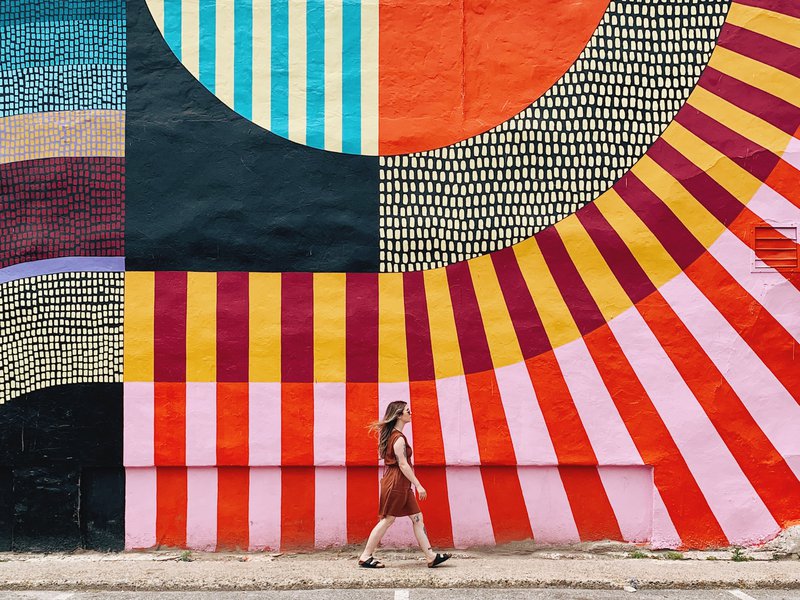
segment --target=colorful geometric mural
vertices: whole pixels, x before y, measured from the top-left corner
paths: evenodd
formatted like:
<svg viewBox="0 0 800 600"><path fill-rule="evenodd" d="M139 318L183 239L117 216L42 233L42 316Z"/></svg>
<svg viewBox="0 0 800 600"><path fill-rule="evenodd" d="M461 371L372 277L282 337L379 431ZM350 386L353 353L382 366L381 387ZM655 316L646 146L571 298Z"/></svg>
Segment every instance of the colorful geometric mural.
<svg viewBox="0 0 800 600"><path fill-rule="evenodd" d="M138 1L126 6L128 98L121 107L42 101L48 110L0 117L3 174L0 223L19 242L0 245L0 321L15 324L0 341L1 434L15 446L26 401L48 407L49 423L76 421L76 410L59 413L59 400L106 402L105 461L90 451L75 452L75 463L51 465L27 454L8 453L0 467L0 482L17 476L20 490L45 503L43 467L59 472L65 490L78 490L77 470L88 469L94 507L123 507L120 464L124 466L124 541L118 515L96 509L94 539L131 549L170 546L203 549L317 548L364 542L378 512L380 463L366 427L394 399L411 403L415 470L430 496L421 504L433 544L459 548L529 539L542 544L614 539L676 549L759 544L800 521L800 273L796 230L800 221L800 8L771 0L584 2L584 21L554 8L550 17L572 29L541 75L530 72L531 48L553 43L545 36L518 50L512 43L526 30L505 3L429 3L439 29L454 25L464 45L489 49L460 68L490 78L453 84L443 53L411 70L430 30L397 19L405 3ZM372 77L371 132L348 138L345 99L347 31L358 33L361 83ZM415 119L385 88L384 48L419 37L393 56L411 74L396 81L420 108L418 127L384 127L384 118ZM7 493L0 493L0 534L30 547L26 515L3 516ZM438 105L420 101L453 87L465 95L456 127L448 118L446 93ZM388 545L414 545L410 525L397 523L384 540ZM0 13L7 21L52 18L41 8ZM645 40L625 50L626 32L641 20ZM46 367L52 355L61 369L53 377ZM429 68L444 74L432 89Z"/></svg>

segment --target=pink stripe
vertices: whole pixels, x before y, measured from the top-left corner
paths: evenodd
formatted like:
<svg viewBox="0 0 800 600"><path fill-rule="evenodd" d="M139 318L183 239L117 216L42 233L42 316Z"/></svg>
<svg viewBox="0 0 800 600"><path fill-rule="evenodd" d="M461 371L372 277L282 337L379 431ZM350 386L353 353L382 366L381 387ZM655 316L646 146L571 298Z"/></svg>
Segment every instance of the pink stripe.
<svg viewBox="0 0 800 600"><path fill-rule="evenodd" d="M346 383L315 383L314 388L314 423L313 436L314 465L344 466L346 462Z"/></svg>
<svg viewBox="0 0 800 600"><path fill-rule="evenodd" d="M454 548L465 548L478 545L494 545L495 541L493 529L489 513L480 469L472 467L455 467L447 466L446 474L454 544Z"/></svg>
<svg viewBox="0 0 800 600"><path fill-rule="evenodd" d="M215 551L217 542L217 503L218 499L217 478L217 469L212 467L196 467L187 469L187 547L203 551Z"/></svg>
<svg viewBox="0 0 800 600"><path fill-rule="evenodd" d="M800 292L780 273L770 268L753 273L750 266L754 255L754 251L728 230L725 230L708 251L714 256L728 273L800 343Z"/></svg>
<svg viewBox="0 0 800 600"><path fill-rule="evenodd" d="M338 547L347 544L347 484L346 469L342 467L316 467L315 472L315 548ZM365 515L364 519L371 519L375 515Z"/></svg>
<svg viewBox="0 0 800 600"><path fill-rule="evenodd" d="M598 472L618 522L624 541L638 543L649 541L652 537L653 521L653 476L651 467L617 466L599 466Z"/></svg>
<svg viewBox="0 0 800 600"><path fill-rule="evenodd" d="M558 465L557 457L537 399L531 382L530 375L524 362L520 362L508 366L495 369L499 391L518 465Z"/></svg>
<svg viewBox="0 0 800 600"><path fill-rule="evenodd" d="M280 383L251 383L249 385L249 462L251 466L279 466L281 462L281 394Z"/></svg>
<svg viewBox="0 0 800 600"><path fill-rule="evenodd" d="M588 437L600 465L639 465L644 464L631 438L582 338L581 338L553 350Z"/></svg>
<svg viewBox="0 0 800 600"><path fill-rule="evenodd" d="M436 380L440 418L446 465L480 465L480 458L466 382L464 375Z"/></svg>
<svg viewBox="0 0 800 600"><path fill-rule="evenodd" d="M797 224L800 220L800 209L780 194L767 185L761 185L751 199L747 204L747 208L753 212L768 223L777 225L781 223L792 224Z"/></svg>
<svg viewBox="0 0 800 600"><path fill-rule="evenodd" d="M726 379L760 428L783 458L800 455L800 407L777 379L727 321L685 275L681 274L665 285L661 290L664 297ZM793 306L796 314L800 305L799 299Z"/></svg>
<svg viewBox="0 0 800 600"><path fill-rule="evenodd" d="M393 382L391 383L379 383L378 393L379 395L379 418L382 418L389 403L396 401L403 401L411 405L409 382ZM405 426L403 432L407 439L410 446L413 450L413 405L412 408L412 422Z"/></svg>
<svg viewBox="0 0 800 600"><path fill-rule="evenodd" d="M518 474L535 541L539 543L580 543L580 538L566 493L557 467L532 467L517 467Z"/></svg>
<svg viewBox="0 0 800 600"><path fill-rule="evenodd" d="M663 500L657 488L653 486L653 517L652 536L650 542L651 549L672 548L676 548L681 547L682 541L670 517Z"/></svg>
<svg viewBox="0 0 800 600"><path fill-rule="evenodd" d="M214 466L217 460L216 447L216 383L210 382L187 382L186 387L186 466Z"/></svg>
<svg viewBox="0 0 800 600"><path fill-rule="evenodd" d="M125 382L124 387L124 407L123 462L124 466L154 466L154 382Z"/></svg>
<svg viewBox="0 0 800 600"><path fill-rule="evenodd" d="M154 467L147 468L126 468L125 511L125 550L150 548L156 545L156 471Z"/></svg>
<svg viewBox="0 0 800 600"><path fill-rule="evenodd" d="M792 137L783 153L781 155L781 159L798 169L800 169L800 140L794 137Z"/></svg>
<svg viewBox="0 0 800 600"><path fill-rule="evenodd" d="M276 550L280 549L281 527L281 472L280 467L250 467L249 502L249 518L250 522L249 535L249 550L262 550L267 549Z"/></svg>
<svg viewBox="0 0 800 600"><path fill-rule="evenodd" d="M770 514L674 366L636 309L630 309L609 323L627 358L664 422L701 489L726 536L732 544L756 543L778 532L780 528Z"/></svg>

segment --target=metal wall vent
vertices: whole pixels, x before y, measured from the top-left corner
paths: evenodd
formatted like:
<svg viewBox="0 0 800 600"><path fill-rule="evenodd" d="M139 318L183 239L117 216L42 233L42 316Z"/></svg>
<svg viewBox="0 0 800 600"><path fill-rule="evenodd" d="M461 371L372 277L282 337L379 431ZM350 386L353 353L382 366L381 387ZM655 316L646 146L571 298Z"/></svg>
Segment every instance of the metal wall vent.
<svg viewBox="0 0 800 600"><path fill-rule="evenodd" d="M798 251L797 247L798 233L798 226L756 226L754 230L754 259L753 266L755 271L771 269L786 270L796 270L798 266Z"/></svg>

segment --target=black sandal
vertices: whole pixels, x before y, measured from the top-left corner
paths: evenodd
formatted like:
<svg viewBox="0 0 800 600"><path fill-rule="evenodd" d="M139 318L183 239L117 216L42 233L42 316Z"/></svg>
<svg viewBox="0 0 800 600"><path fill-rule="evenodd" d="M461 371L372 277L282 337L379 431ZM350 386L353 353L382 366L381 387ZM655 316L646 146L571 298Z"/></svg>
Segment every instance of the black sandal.
<svg viewBox="0 0 800 600"><path fill-rule="evenodd" d="M359 560L358 563L359 567L366 568L384 568L385 566L378 560L371 556L365 560Z"/></svg>
<svg viewBox="0 0 800 600"><path fill-rule="evenodd" d="M427 564L428 568L434 568L449 559L452 555L448 553L437 553L433 561Z"/></svg>

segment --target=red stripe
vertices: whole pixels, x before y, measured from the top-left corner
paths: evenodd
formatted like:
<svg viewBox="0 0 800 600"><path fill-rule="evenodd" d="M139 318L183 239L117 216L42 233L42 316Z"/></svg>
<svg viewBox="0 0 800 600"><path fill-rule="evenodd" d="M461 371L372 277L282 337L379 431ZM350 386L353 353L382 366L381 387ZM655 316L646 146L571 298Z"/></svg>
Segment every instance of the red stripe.
<svg viewBox="0 0 800 600"><path fill-rule="evenodd" d="M741 202L705 172L662 139L658 139L648 151L647 155L669 173L701 204L723 224L727 226L740 214L744 207Z"/></svg>
<svg viewBox="0 0 800 600"><path fill-rule="evenodd" d="M580 537L581 541L588 541L605 539L614 540L622 540L622 535L615 515L609 501L596 467L580 467L559 465L559 471Z"/></svg>
<svg viewBox="0 0 800 600"><path fill-rule="evenodd" d="M348 543L363 543L368 537L378 516L379 504L378 466L374 467L348 467L346 471L347 481L347 537Z"/></svg>
<svg viewBox="0 0 800 600"><path fill-rule="evenodd" d="M281 338L282 382L312 382L314 373L313 338L313 275L309 273L282 273L281 298Z"/></svg>
<svg viewBox="0 0 800 600"><path fill-rule="evenodd" d="M160 466L184 466L186 462L186 383L156 382L154 386L154 464Z"/></svg>
<svg viewBox="0 0 800 600"><path fill-rule="evenodd" d="M493 369L492 360L479 308L467 262L459 262L446 267L447 278L462 359L465 372L470 373Z"/></svg>
<svg viewBox="0 0 800 600"><path fill-rule="evenodd" d="M706 354L660 293L656 293L636 306L716 429L731 453L777 522L785 526L797 518L797 508L800 504L800 482L757 424L725 378Z"/></svg>
<svg viewBox="0 0 800 600"><path fill-rule="evenodd" d="M419 500L424 516L424 521L431 545L449 548L454 546L451 517L446 475L446 468L442 466L421 466L415 465L415 473L428 493L427 500ZM415 444L419 446L419 442L415 437Z"/></svg>
<svg viewBox="0 0 800 600"><path fill-rule="evenodd" d="M224 467L217 470L218 480L217 523L217 549L247 550L249 546L249 467Z"/></svg>
<svg viewBox="0 0 800 600"><path fill-rule="evenodd" d="M378 458L375 438L368 433L369 424L377 419L379 411L378 396L378 383L346 383L346 415L345 419L346 433L346 464L352 466L360 466L377 464Z"/></svg>
<svg viewBox="0 0 800 600"><path fill-rule="evenodd" d="M757 301L748 294L711 255L705 254L685 271L693 282L710 301L754 351L795 399L800 404L800 354L796 350L797 344L793 338L767 310L753 310L760 307Z"/></svg>
<svg viewBox="0 0 800 600"><path fill-rule="evenodd" d="M538 401L558 459L558 464L597 465L597 460L557 361L553 352L551 351L525 361L527 366Z"/></svg>
<svg viewBox="0 0 800 600"><path fill-rule="evenodd" d="M767 178L766 183L774 190L800 209L800 171L790 164L781 159Z"/></svg>
<svg viewBox="0 0 800 600"><path fill-rule="evenodd" d="M632 173L628 172L613 188L653 233L678 265L684 270L706 251L705 247L690 233L684 225L664 203Z"/></svg>
<svg viewBox="0 0 800 600"><path fill-rule="evenodd" d="M249 377L249 274L245 272L218 272L217 280L217 380L223 382L247 382Z"/></svg>
<svg viewBox="0 0 800 600"><path fill-rule="evenodd" d="M717 44L730 50L790 74L796 77L800 77L800 51L795 47L765 35L728 23L722 29Z"/></svg>
<svg viewBox="0 0 800 600"><path fill-rule="evenodd" d="M515 464L506 466L481 466L481 472L487 503L496 543L503 543L534 538Z"/></svg>
<svg viewBox="0 0 800 600"><path fill-rule="evenodd" d="M516 459L505 413L499 392L499 388L494 370L490 370L479 373L467 373L466 381L479 452L482 465L516 465Z"/></svg>
<svg viewBox="0 0 800 600"><path fill-rule="evenodd" d="M768 122L787 133L792 135L800 124L800 108L793 105L764 91L707 66L697 85L702 87L733 104Z"/></svg>
<svg viewBox="0 0 800 600"><path fill-rule="evenodd" d="M315 541L315 470L313 466L301 467L292 467L282 466L281 471L281 549L307 548L314 547Z"/></svg>
<svg viewBox="0 0 800 600"><path fill-rule="evenodd" d="M413 427L415 432L413 461L417 465L443 466L446 464L438 403L438 396L435 381L411 381L409 385L410 389L410 405L413 416Z"/></svg>
<svg viewBox="0 0 800 600"><path fill-rule="evenodd" d="M249 464L249 383L227 383L219 382L217 388L217 466L245 466Z"/></svg>
<svg viewBox="0 0 800 600"><path fill-rule="evenodd" d="M187 272L178 272L156 271L155 275L154 320L154 381L186 381L186 329L187 307Z"/></svg>
<svg viewBox="0 0 800 600"><path fill-rule="evenodd" d="M536 238L546 263L579 330L584 335L604 324L605 320L596 303L571 259L555 227L550 227L538 233Z"/></svg>
<svg viewBox="0 0 800 600"><path fill-rule="evenodd" d="M409 377L411 381L422 381L431 380L435 378L427 302L424 285L424 277L422 272L417 271L403 273L404 302L406 325L406 340L408 360Z"/></svg>
<svg viewBox="0 0 800 600"><path fill-rule="evenodd" d="M800 5L794 2L785 0L735 0L739 4L747 5L779 13L782 13L796 18L800 18Z"/></svg>
<svg viewBox="0 0 800 600"><path fill-rule="evenodd" d="M308 466L314 464L314 447L313 443L314 431L314 394L313 383L297 383L283 382L281 386L281 465Z"/></svg>
<svg viewBox="0 0 800 600"><path fill-rule="evenodd" d="M187 471L185 467L160 467L156 469L157 481L156 536L156 545L178 548L186 546L187 502Z"/></svg>
<svg viewBox="0 0 800 600"><path fill-rule="evenodd" d="M539 314L522 273L512 246L500 251L490 254L520 347L523 357L527 359L546 352L552 348L545 331Z"/></svg>
<svg viewBox="0 0 800 600"><path fill-rule="evenodd" d="M348 382L378 382L378 273L347 273L346 278L346 376Z"/></svg>
<svg viewBox="0 0 800 600"><path fill-rule="evenodd" d="M726 546L728 541L672 437L608 326L604 325L584 338L588 350L637 449L645 464L654 466L654 483L660 493L672 521L684 545L689 547Z"/></svg>
<svg viewBox="0 0 800 600"><path fill-rule="evenodd" d="M634 303L655 291L655 287L617 231L609 224L595 203L590 203L575 214L605 259L614 275Z"/></svg>
<svg viewBox="0 0 800 600"><path fill-rule="evenodd" d="M691 105L685 105L676 115L675 120L724 155L762 181L766 179L779 160L778 156L754 142L723 125Z"/></svg>

